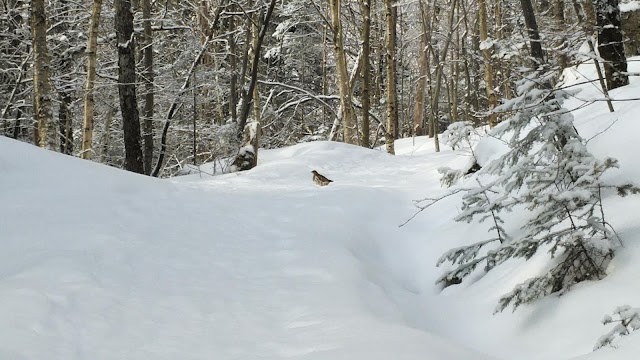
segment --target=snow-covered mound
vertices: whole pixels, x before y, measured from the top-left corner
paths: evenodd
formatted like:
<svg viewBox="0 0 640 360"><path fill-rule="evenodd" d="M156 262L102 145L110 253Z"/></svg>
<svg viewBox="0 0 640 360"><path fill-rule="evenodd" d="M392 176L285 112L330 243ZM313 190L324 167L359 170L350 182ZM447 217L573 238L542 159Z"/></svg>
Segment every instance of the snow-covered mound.
<svg viewBox="0 0 640 360"><path fill-rule="evenodd" d="M611 347L590 353L597 338L609 330L599 322L618 305L640 306L640 289L636 286L640 267L640 198L620 198L611 193L604 198L607 217L626 242L609 267L609 276L602 281L582 283L561 297L554 295L510 313L492 314L500 295L538 272L548 257L544 253L526 263L511 261L485 275L442 290L435 282L443 272L434 266L443 251L484 238L488 224L459 224L452 220L459 212L459 197L453 196L422 212L404 227L398 227L416 212L412 200L444 194L437 169L444 166L461 169L470 162L465 150L435 152L430 138L398 140L397 155L331 142L306 143L284 149L260 151L260 166L248 172L211 176L204 172L168 180L152 179L38 149L0 137L0 320L0 359L347 359L351 360L396 359L519 359L632 359L640 348L640 335L632 334ZM640 181L638 104L634 102L615 102L616 112L610 115L603 101L584 107L582 101L602 97L589 83L565 106L575 108L576 126L596 155L618 157L621 167L610 175L611 182ZM499 140L487 138L475 150L485 163L501 150ZM595 74L590 64L566 72L566 85L576 84ZM632 85L612 92L613 99L640 97L640 83L632 79ZM311 180L312 169L335 181L327 187L316 187ZM511 214L510 230L517 231L519 214Z"/></svg>

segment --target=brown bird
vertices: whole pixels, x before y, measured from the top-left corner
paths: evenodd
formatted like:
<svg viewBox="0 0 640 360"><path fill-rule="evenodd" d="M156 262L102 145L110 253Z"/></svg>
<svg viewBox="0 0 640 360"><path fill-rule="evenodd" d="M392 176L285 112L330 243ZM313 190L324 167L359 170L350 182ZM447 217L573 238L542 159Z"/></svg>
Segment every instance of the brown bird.
<svg viewBox="0 0 640 360"><path fill-rule="evenodd" d="M320 174L315 170L312 171L313 175L313 182L320 186L325 186L332 182L334 182L333 181Z"/></svg>

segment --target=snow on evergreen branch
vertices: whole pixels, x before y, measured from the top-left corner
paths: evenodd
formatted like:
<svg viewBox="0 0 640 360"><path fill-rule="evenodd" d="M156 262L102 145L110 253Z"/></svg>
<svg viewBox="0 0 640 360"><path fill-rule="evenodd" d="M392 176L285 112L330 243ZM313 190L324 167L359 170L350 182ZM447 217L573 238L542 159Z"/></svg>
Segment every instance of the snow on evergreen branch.
<svg viewBox="0 0 640 360"><path fill-rule="evenodd" d="M472 151L471 137L473 134L477 134L477 132L473 125L472 121L460 121L452 123L448 126L446 131L443 132L442 137L442 141L446 144L450 146L454 150L466 146Z"/></svg>
<svg viewBox="0 0 640 360"><path fill-rule="evenodd" d="M557 292L563 293L577 283L588 280L598 280L607 276L604 270L613 256L613 251L605 247L592 246L592 239L581 233L568 233L569 237L566 241L562 243L563 252L556 260L557 265L553 267L544 274L530 279L518 285L510 292L501 297L495 312L500 312L511 305L514 311L517 307Z"/></svg>
<svg viewBox="0 0 640 360"><path fill-rule="evenodd" d="M593 349L594 351L608 345L612 345L612 344L616 337L629 335L633 331L640 329L640 308L632 308L628 305L624 305L616 308L613 312L613 317L609 315L606 315L601 322L605 325L617 323L610 331L598 339Z"/></svg>
<svg viewBox="0 0 640 360"><path fill-rule="evenodd" d="M442 167L437 170L442 176L440 180L442 186L451 187L460 179L467 175L474 173L480 169L477 157L474 150L472 141L480 137L472 122L468 121L461 121L450 124L442 135L443 142L451 147L453 150L466 148L470 152L472 160L464 169L452 169L448 167Z"/></svg>
<svg viewBox="0 0 640 360"><path fill-rule="evenodd" d="M464 172L462 170L449 168L450 167L441 167L436 170L442 175L440 181L441 185L446 187L450 187L454 185L458 180L464 176Z"/></svg>

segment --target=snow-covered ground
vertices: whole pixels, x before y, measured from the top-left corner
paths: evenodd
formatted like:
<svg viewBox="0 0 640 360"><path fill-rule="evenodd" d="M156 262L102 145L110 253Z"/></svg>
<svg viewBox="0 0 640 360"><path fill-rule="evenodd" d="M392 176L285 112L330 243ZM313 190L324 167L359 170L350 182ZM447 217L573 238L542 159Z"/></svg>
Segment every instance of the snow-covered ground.
<svg viewBox="0 0 640 360"><path fill-rule="evenodd" d="M168 180L152 179L45 151L0 137L0 349L0 359L344 359L355 360L394 359L582 359L633 359L640 350L640 335L632 334L616 343L617 347L591 352L596 339L610 329L599 322L618 305L640 306L640 289L637 280L640 269L640 197L618 198L612 194L606 196L607 217L625 241L602 281L579 284L562 297L552 296L516 311L492 314L499 297L540 270L545 254L525 263L510 261L480 278L442 290L433 283L443 273L434 263L446 249L471 242L484 235L488 225L462 224L451 221L459 210L459 199L453 196L428 209L403 227L398 226L414 214L413 199L442 194L437 167L462 167L469 161L464 151L434 152L431 140L424 138L398 140L397 156L337 143L319 142L260 152L260 166L248 172L215 176L191 175ZM602 101L575 111L578 128L596 154L617 157L622 168L611 176L612 181L633 180L640 184L638 102L615 102L616 113L610 115ZM611 93L615 99L640 97L640 81ZM314 186L310 172L315 169L335 181L329 187ZM567 83L579 83L582 75L592 76L591 67L584 65L568 74ZM580 99L598 97L597 88L583 84ZM486 142L483 156L490 156L496 145ZM582 102L575 98L565 105L577 109Z"/></svg>

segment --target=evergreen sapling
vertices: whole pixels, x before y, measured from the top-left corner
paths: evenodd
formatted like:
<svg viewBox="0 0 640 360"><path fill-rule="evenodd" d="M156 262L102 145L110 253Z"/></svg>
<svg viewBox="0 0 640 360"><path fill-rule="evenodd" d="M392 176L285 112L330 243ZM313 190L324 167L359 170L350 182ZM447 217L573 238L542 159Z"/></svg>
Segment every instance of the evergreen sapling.
<svg viewBox="0 0 640 360"><path fill-rule="evenodd" d="M552 258L545 272L518 285L499 300L496 313L510 306L514 308L553 293L566 291L573 285L582 281L602 279L606 274L606 268L620 239L605 220L602 202L602 191L617 187L619 194L637 193L639 189L631 185L617 186L608 185L601 180L603 173L618 166L616 159L606 158L599 161L590 153L573 125L573 115L561 106L567 94L539 85L550 83L553 73L533 72L518 83L518 96L498 107L496 111L512 111L515 115L494 130L493 135L508 140L509 150L505 154L483 167L476 177L492 179L484 185L478 181L478 187L463 190L463 212L454 220L467 221L493 219L491 230L497 232L495 237L447 251L438 261L438 265L449 262L456 266L437 281L449 284L460 282L482 263L486 272L513 258L529 259L541 250L546 250ZM517 207L528 209L527 218L520 234L513 238L506 235L500 213ZM481 253L484 247L491 248Z"/></svg>

